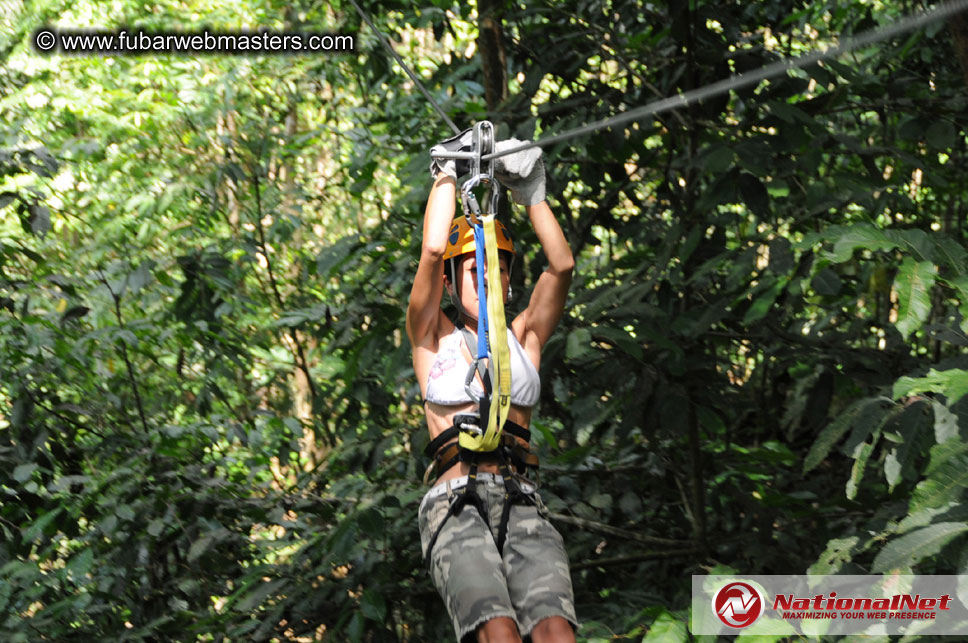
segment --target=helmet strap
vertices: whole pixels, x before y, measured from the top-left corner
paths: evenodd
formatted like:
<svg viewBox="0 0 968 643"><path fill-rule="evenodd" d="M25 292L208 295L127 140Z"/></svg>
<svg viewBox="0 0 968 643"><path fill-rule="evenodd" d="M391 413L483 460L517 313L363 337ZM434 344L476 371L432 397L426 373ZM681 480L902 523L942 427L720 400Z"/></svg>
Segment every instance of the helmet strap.
<svg viewBox="0 0 968 643"><path fill-rule="evenodd" d="M450 273L451 288L449 291L449 295L452 303L457 310L460 317L469 317L466 310L463 306L460 299L459 283L456 276L458 259L460 256L449 259L450 269Z"/></svg>

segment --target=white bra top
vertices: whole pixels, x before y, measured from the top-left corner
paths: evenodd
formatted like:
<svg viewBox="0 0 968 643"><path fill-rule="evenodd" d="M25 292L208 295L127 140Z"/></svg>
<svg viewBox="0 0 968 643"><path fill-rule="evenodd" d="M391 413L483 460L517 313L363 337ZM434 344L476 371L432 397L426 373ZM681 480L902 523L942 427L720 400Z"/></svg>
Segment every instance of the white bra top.
<svg viewBox="0 0 968 643"><path fill-rule="evenodd" d="M437 355L429 375L426 388L425 401L441 405L457 405L477 401L470 398L465 389L465 381L469 363L462 353L463 334L458 327L451 334L440 338ZM508 344L511 361L511 404L532 408L538 401L540 392L540 376L518 340L508 327ZM476 375L470 387L477 397L483 396L483 389ZM471 350L471 355L475 354L476 350Z"/></svg>

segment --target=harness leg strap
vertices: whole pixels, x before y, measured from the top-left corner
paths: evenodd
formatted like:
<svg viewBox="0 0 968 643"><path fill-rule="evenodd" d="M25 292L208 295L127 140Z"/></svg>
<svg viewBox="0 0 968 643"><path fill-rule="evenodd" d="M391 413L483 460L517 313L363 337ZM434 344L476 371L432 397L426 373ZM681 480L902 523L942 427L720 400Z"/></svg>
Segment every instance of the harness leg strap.
<svg viewBox="0 0 968 643"><path fill-rule="evenodd" d="M440 524L435 531L428 545L424 564L429 568L432 558L432 552L441 533L448 520L453 516L459 515L466 505L470 504L476 508L486 527L490 531L490 522L483 500L476 491L477 462L472 462L467 484L449 506L448 510Z"/></svg>
<svg viewBox="0 0 968 643"><path fill-rule="evenodd" d="M503 549L507 538L509 522L512 506L517 504L522 505L533 505L534 501L532 497L522 491L518 482L512 473L506 459L502 458L500 467L505 487L504 503L496 544L499 551L503 557Z"/></svg>

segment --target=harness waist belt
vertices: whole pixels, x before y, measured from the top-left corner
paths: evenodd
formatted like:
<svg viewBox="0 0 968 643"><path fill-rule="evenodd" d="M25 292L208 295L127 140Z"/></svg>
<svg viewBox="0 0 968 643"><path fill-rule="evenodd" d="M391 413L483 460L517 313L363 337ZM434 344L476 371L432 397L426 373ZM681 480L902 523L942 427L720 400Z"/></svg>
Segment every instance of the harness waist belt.
<svg viewBox="0 0 968 643"><path fill-rule="evenodd" d="M448 485L452 492L466 487L469 480L469 476L462 476L443 482L431 488L425 495L421 503L423 503L447 493ZM504 480L503 476L499 474L487 473L478 473L476 477L477 482L492 482L495 484L502 484ZM524 493L531 493L536 489L535 484L519 481L519 485Z"/></svg>
<svg viewBox="0 0 968 643"><path fill-rule="evenodd" d="M457 437L462 428L466 429L470 428L480 431L479 425L480 421L479 416L472 414L459 414L454 417L453 424L430 442L425 449L425 455L432 457L443 445ZM531 433L529 429L509 420L504 425L505 432L526 442L530 441Z"/></svg>
<svg viewBox="0 0 968 643"><path fill-rule="evenodd" d="M485 452L472 451L462 447L456 442L450 442L459 436L462 430L478 429L479 416L471 414L459 414L454 418L453 425L444 431L428 444L424 453L433 460L424 477L427 483L431 476L438 479L442 474L461 461L474 463L481 462L502 462L506 457L519 473L524 473L529 468L537 469L539 465L539 458L532 453L526 444L530 439L531 433L529 429L510 421L506 421L497 446L494 450ZM525 444L520 443L518 439L523 440Z"/></svg>

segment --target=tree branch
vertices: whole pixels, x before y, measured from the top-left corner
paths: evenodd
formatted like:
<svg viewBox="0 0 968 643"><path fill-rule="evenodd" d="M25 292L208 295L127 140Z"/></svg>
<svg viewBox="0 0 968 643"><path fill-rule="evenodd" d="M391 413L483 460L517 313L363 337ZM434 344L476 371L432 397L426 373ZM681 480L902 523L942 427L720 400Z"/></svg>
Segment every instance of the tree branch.
<svg viewBox="0 0 968 643"><path fill-rule="evenodd" d="M271 258L268 251L264 228L262 224L263 212L261 197L261 190L258 172L253 171L253 188L256 204L255 222L259 235L259 242L263 255L266 260L267 272L272 294L281 313L286 309L274 275ZM297 366L305 375L314 409L318 398L318 392L310 371L308 361L296 330L292 328L289 333L293 345ZM331 444L335 443L335 438L328 430L325 431L327 441Z"/></svg>
<svg viewBox="0 0 968 643"><path fill-rule="evenodd" d="M653 551L626 556L621 556L596 560L588 560L569 565L571 571L600 567L620 565L651 560L674 558L686 556L692 556L702 552L701 548L695 547L687 548L663 551Z"/></svg>
<svg viewBox="0 0 968 643"><path fill-rule="evenodd" d="M144 432L147 434L149 430L140 392L135 376L133 366L129 358L126 343L123 338L118 338L120 345L120 351L126 366L129 381L134 394L139 414ZM113 299L116 316L119 328L123 330L124 325L120 307L120 295L114 292L105 277L103 272L99 271L100 280L105 286Z"/></svg>
<svg viewBox="0 0 968 643"><path fill-rule="evenodd" d="M585 530L614 536L647 544L677 546L689 545L688 541L648 536L602 523L581 518L557 513L550 513L549 518L554 521L575 526Z"/></svg>
<svg viewBox="0 0 968 643"><path fill-rule="evenodd" d="M689 444L691 492L692 515L694 523L694 538L702 550L706 548L705 489L700 442L699 428L694 399L693 401L691 393L687 401L688 435Z"/></svg>

